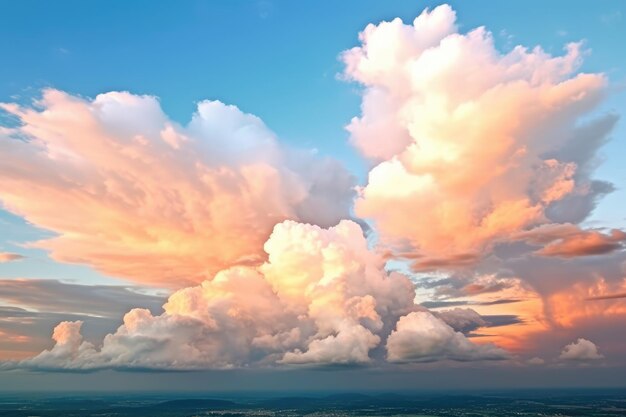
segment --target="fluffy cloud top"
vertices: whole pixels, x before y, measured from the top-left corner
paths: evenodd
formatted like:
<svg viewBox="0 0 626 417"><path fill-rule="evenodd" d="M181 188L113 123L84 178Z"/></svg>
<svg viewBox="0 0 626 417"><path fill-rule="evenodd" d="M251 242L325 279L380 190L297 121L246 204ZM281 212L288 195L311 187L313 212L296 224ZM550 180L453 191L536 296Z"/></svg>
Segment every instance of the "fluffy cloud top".
<svg viewBox="0 0 626 417"><path fill-rule="evenodd" d="M459 361L503 359L509 357L506 352L492 344L477 345L471 342L461 333L456 331L451 327L427 312L413 312L398 321L396 329L390 335L386 343L387 357L390 362L427 362L445 359L451 359Z"/></svg>
<svg viewBox="0 0 626 417"><path fill-rule="evenodd" d="M578 361L598 360L605 357L599 353L596 345L592 342L583 338L579 338L577 341L565 346L559 357L561 360Z"/></svg>
<svg viewBox="0 0 626 417"><path fill-rule="evenodd" d="M84 370L106 368L186 369L309 364L351 364L372 362L370 351L386 342L389 361L477 360L506 358L506 353L493 345L478 345L471 342L440 319L414 303L414 287L408 278L396 272L385 273L383 257L369 249L360 227L354 222L345 220L330 229L288 221L278 224L265 245L269 260L259 267L239 266L223 270L198 286L182 289L172 294L164 306L164 313L156 316L145 309L134 309L125 315L123 325L104 338L101 347L84 341L80 333L81 322L62 322L54 331L54 347L31 359L21 362L20 366L42 369L67 369ZM462 314L468 311L454 312L456 322Z"/></svg>
<svg viewBox="0 0 626 417"><path fill-rule="evenodd" d="M121 286L99 285L82 285L45 279L0 279L0 360L21 359L34 356L50 346L49 333L59 323L65 321L84 321L84 337L90 340L101 340L104 336L117 328L121 317L132 308L142 307L157 313L162 312L163 297L139 293L133 288Z"/></svg>
<svg viewBox="0 0 626 417"><path fill-rule="evenodd" d="M457 30L455 13L447 4L421 14L409 25L398 19L367 26L360 36L362 45L345 52L346 75L364 86L361 116L352 120L348 127L353 144L375 164L356 202L356 214L374 220L384 242L402 252L410 252L418 270L472 265L497 242L515 233L549 222L579 221L588 214L598 196L611 190L611 185L590 179L596 150L604 142L616 119L613 114L583 123L603 96L606 80L602 74L576 74L582 55L580 43L567 44L564 56L553 57L538 47L531 50L518 46L503 54L496 49L491 34L483 26L463 34ZM553 253L571 253L569 247L559 251Z"/></svg>
<svg viewBox="0 0 626 417"><path fill-rule="evenodd" d="M623 271L616 267L624 260L625 233L619 230L583 229L576 225L591 212L599 196L611 191L613 185L592 179L597 153L616 121L616 116L591 117L604 94L606 79L602 74L580 74L581 44L568 44L564 56L552 57L540 48L516 47L504 54L496 50L491 34L482 27L463 34L457 30L454 10L445 5L421 14L409 25L398 19L368 26L361 35L361 45L343 54L348 77L364 85L362 114L348 125L352 142L373 165L366 185L358 190L355 214L374 220L383 248L370 249L358 225L348 220L352 200L352 178L335 162L285 148L258 118L218 102L202 101L189 123L183 127L166 117L155 98L113 91L89 100L48 89L33 106L2 105L19 123L0 129L0 202L10 210L57 234L34 245L47 249L56 260L89 264L108 274L176 289L161 310L135 307L126 314L119 328L96 343L89 318L56 314L52 348L16 365L36 369L92 370L105 368L193 369L274 366L365 364L384 359L397 363L504 359L509 354L490 342L520 351L530 333L542 336L549 327L571 327L577 319L625 315ZM407 276L385 270L385 262L394 256L412 261L414 271L456 269L454 275L422 280L417 284L435 298L433 306L467 305L476 308L430 312L414 303L415 288ZM588 360L602 357L593 343L581 339L563 349L563 360ZM22 288L41 288L54 295L57 284L15 281L3 283L7 300L24 299ZM51 316L10 306L1 312L11 321L10 336L18 344L14 317ZM92 310L108 313L107 296L126 292L119 288L94 299ZM502 326L471 341L464 335L484 327ZM30 306L52 307L40 294L29 299ZM133 305L150 308L154 300ZM81 294L81 288L60 290ZM65 305L79 308L83 300ZM604 302L580 303L595 298Z"/></svg>
<svg viewBox="0 0 626 417"><path fill-rule="evenodd" d="M288 218L328 226L348 217L352 198L352 177L335 161L284 148L259 118L217 101L202 101L188 125L182 126L167 118L156 98L120 92L101 94L91 101L55 90L45 90L41 99L31 108L6 103L1 107L19 120L18 126L0 128L0 201L9 209L36 225L56 232L57 236L35 244L48 250L54 259L66 262L87 263L108 274L146 283L177 288L202 281L222 268L237 264L262 262L262 246L276 223Z"/></svg>

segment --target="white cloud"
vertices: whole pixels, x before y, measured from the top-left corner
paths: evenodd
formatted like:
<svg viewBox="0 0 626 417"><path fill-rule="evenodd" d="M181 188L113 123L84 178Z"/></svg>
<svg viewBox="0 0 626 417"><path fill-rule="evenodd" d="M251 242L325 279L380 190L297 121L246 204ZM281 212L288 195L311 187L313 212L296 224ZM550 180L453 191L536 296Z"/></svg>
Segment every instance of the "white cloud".
<svg viewBox="0 0 626 417"><path fill-rule="evenodd" d="M403 317L398 321L396 329L390 335L387 341L387 359L391 362L430 362L445 359L449 359L458 361L507 359L509 355L503 350L492 344L485 344L481 345L473 343L462 334L428 312L414 312Z"/></svg>
<svg viewBox="0 0 626 417"><path fill-rule="evenodd" d="M367 26L360 36L361 45L343 53L347 77L364 86L361 117L354 118L348 126L353 145L376 166L370 171L367 185L360 189L355 208L357 214L374 222L384 242L398 253L412 252L416 270L456 269L474 265L500 241L515 233L549 222L580 221L592 210L597 197L611 190L610 184L591 180L596 165L595 152L605 141L616 120L613 114L594 119L589 116L605 95L605 75L578 73L583 54L580 43L567 43L564 55L552 57L538 46L530 50L520 45L505 54L497 50L491 33L482 26L463 34L457 30L455 12L447 4L425 11L412 22L405 24L399 19Z"/></svg>
<svg viewBox="0 0 626 417"><path fill-rule="evenodd" d="M21 362L19 366L30 368L83 370L108 368L194 369L289 365L359 364L372 362L370 351L383 343L396 324L387 344L390 360L416 360L415 351L407 357L401 357L397 350L407 349L397 344L427 343L428 347L419 360L464 360L504 358L506 353L492 345L476 345L430 313L414 303L414 286L406 276L384 270L385 258L370 249L361 229L355 222L345 220L330 229L288 221L278 224L265 245L268 261L259 267L241 266L219 271L213 280L174 292L164 306L164 313L156 316L145 309L134 309L125 315L123 323L115 332L107 335L99 347L82 340L79 323L62 322L54 331L55 346L35 357ZM418 340L411 339L417 330Z"/></svg>
<svg viewBox="0 0 626 417"><path fill-rule="evenodd" d="M570 361L591 361L601 359L605 357L599 353L596 345L592 342L583 338L579 338L577 341L565 346L559 357L560 359Z"/></svg>
<svg viewBox="0 0 626 417"><path fill-rule="evenodd" d="M55 90L44 90L42 98L32 108L3 103L2 108L19 119L20 126L0 128L0 200L6 208L37 226L56 232L55 236L33 244L48 251L56 261L88 264L107 274L154 285L177 288L202 282L219 270L237 264L260 264L263 260L262 246L276 223L288 218L330 227L343 218L348 218L353 196L353 177L336 161L315 156L313 152L292 150L279 144L275 135L259 118L217 101L201 101L189 124L182 126L168 118L155 97L134 95L126 92L109 92L88 100Z"/></svg>

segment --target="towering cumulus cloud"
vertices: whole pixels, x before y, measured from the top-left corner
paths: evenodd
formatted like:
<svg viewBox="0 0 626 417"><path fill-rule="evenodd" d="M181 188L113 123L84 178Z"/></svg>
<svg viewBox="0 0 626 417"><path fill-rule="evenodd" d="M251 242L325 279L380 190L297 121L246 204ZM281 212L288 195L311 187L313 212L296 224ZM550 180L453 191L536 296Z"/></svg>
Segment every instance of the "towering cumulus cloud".
<svg viewBox="0 0 626 417"><path fill-rule="evenodd" d="M598 151L617 120L614 115L594 116L593 110L603 97L606 81L604 75L579 73L581 44L568 44L563 56L552 57L538 47L531 50L518 46L503 54L495 48L491 33L482 28L459 34L452 9L445 5L422 13L409 25L398 19L367 26L360 36L361 45L343 53L347 77L363 85L362 114L348 125L353 145L372 163L367 183L354 193L352 177L336 162L283 147L260 119L219 102L203 101L185 127L167 118L154 97L112 92L89 100L48 89L34 106L2 105L17 122L0 130L0 198L5 208L56 234L33 245L47 249L55 260L89 264L109 275L175 289L161 310L131 309L117 330L98 340L81 331L82 321L64 317L53 333L53 347L14 365L37 369L225 369L230 368L488 360L509 358L499 345L523 355L528 354L530 335L558 327L567 328L588 317L625 316L626 302L610 295L625 293L626 233L620 230L585 229L580 226L600 196L612 190L612 184L592 179ZM562 359L600 359L594 344L582 339L564 349ZM429 279L417 273L415 280L386 268L388 260L412 262L413 271L438 270ZM353 201L355 215L373 221L375 238L367 240L357 222L349 219ZM417 284L421 298L432 297L423 307L415 303ZM609 358L613 347L593 335Z"/></svg>
<svg viewBox="0 0 626 417"><path fill-rule="evenodd" d="M220 271L213 280L175 292L164 306L165 313L155 317L146 309L134 309L125 315L123 324L115 333L107 335L99 348L83 340L80 332L81 322L62 322L54 331L55 347L19 364L26 367L41 369L89 369L112 368L190 369L285 365L355 364L370 362L376 358L369 352L386 343L389 361L476 360L504 359L507 353L491 344L476 345L444 322L413 302L415 294L412 283L403 274L384 272L384 258L369 249L360 227L352 221L345 220L330 229L288 221L278 224L265 246L269 259L259 267L239 266Z"/></svg>
<svg viewBox="0 0 626 417"><path fill-rule="evenodd" d="M35 244L48 250L56 260L89 264L108 274L146 283L175 288L202 281L222 268L236 264L261 262L262 246L276 223L288 218L330 226L347 217L352 199L352 178L337 162L281 147L272 132L256 117L216 101L202 101L188 126L181 126L167 118L156 98L120 92L101 94L91 101L54 90L46 90L33 108L6 104L1 107L18 119L17 127L3 127L0 133L0 201L9 209L36 225L55 232L56 236Z"/></svg>
<svg viewBox="0 0 626 417"><path fill-rule="evenodd" d="M617 117L609 115L589 121L589 114L602 97L606 81L602 74L576 74L581 61L581 44L568 44L564 56L552 57L538 47L531 50L518 46L504 54L497 51L491 33L482 27L460 34L455 25L455 13L447 4L430 11L426 10L409 25L398 19L369 26L360 34L361 45L342 54L348 77L364 85L362 115L352 120L348 127L353 145L375 165L356 202L356 214L374 220L384 242L401 252L409 251L417 270L447 268L473 264L497 242L517 232L543 224L580 221L592 210L596 197L613 189L610 184L590 179L596 150L605 140Z"/></svg>

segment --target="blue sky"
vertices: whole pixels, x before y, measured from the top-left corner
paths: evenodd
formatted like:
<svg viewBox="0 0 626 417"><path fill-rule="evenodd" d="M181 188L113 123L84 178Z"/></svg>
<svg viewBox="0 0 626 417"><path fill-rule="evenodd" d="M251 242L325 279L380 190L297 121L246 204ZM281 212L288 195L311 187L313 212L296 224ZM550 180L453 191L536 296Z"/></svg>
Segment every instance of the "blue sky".
<svg viewBox="0 0 626 417"><path fill-rule="evenodd" d="M358 44L357 34L369 23L400 17L409 22L424 8L437 6L437 2L411 1L190 1L186 2L120 1L88 1L39 2L27 1L2 1L0 17L0 55L4 64L0 66L0 101L29 101L44 88L51 87L89 97L114 89L158 96L169 116L183 124L189 120L197 102L204 99L217 99L260 117L282 140L295 146L313 148L340 159L363 181L367 167L347 143L348 135L344 128L351 118L359 114L360 96L356 85L340 80L342 65L338 59L339 53ZM461 32L483 25L493 32L499 48L505 51L518 44L540 45L549 52L559 55L566 42L584 40L591 53L586 59L582 71L605 71L612 82L611 95L601 112L626 108L626 54L621 53L626 35L626 15L623 1L604 1L593 5L580 1L476 2L450 2L460 16ZM622 208L626 205L626 167L622 162L626 141L626 127L620 122L604 152L606 159L596 176L614 181L619 189L604 199L590 220L597 226L624 226L626 221ZM44 252L20 249L31 256L23 262L0 265L3 275L49 277L63 275L64 279L99 281L105 278L87 268L55 264L47 260ZM15 243L32 240L33 235L44 236L9 213L1 213L3 228L1 248L15 251Z"/></svg>
<svg viewBox="0 0 626 417"><path fill-rule="evenodd" d="M167 116L183 125L188 123L200 100L220 100L257 116L285 143L296 148L315 149L318 153L339 159L363 186L367 182L368 162L348 141L347 124L361 113L362 88L342 78L341 52L361 44L357 35L366 25L399 17L409 23L426 8L435 8L441 2L393 0L301 1L286 0L232 1L55 1L0 1L0 102L31 104L48 87L87 98L115 90L157 97ZM449 1L457 14L460 34L482 25L492 32L499 52L507 52L517 45L540 46L551 55L562 55L565 44L582 40L586 53L581 72L605 73L609 80L608 96L589 118L610 112L621 115L608 143L600 151L604 161L592 177L612 182L617 190L605 197L581 227L626 228L626 121L626 58L623 43L626 38L626 2L620 1L585 2L581 1ZM24 258L15 262L0 262L0 279L39 278L64 282L51 284L59 293L86 290L66 287L67 282L79 284L142 285L149 280L125 281L96 271L91 266L56 262L45 251L28 244L54 235L27 222L24 218L0 209L0 252L20 253ZM622 280L618 267L623 260L624 241L619 239L604 272L601 258L580 259L580 265L595 273L594 268ZM119 304L111 303L110 315L86 334L102 336L118 327L120 316L133 307L123 299ZM560 329L537 343L542 353L571 341L574 334ZM617 340L611 328L621 315L597 331L617 353L623 353L623 341ZM411 385L414 376L387 370L375 377L399 386ZM145 293L165 295L162 289L143 290L137 297L137 303L158 313L159 300ZM430 271L423 289L430 297L437 285L445 288L448 275ZM565 287L573 287L547 259L535 261ZM526 369L519 384L550 374L550 369ZM28 336L41 337L41 329L51 329L52 318L37 318L39 327L28 329ZM517 318L518 311L509 312L507 304L500 310L479 311L486 316ZM328 374L305 371L313 387L323 387ZM596 385L606 377L608 368L598 367L587 371ZM78 377L61 375L58 380L72 379L71 387L98 377L86 375ZM579 264L569 259L558 259L564 272L573 273ZM176 374L183 387L195 387L197 376L186 377ZM409 263L403 258L387 265L410 273ZM39 302L57 313L76 314L63 308L61 300L52 306ZM532 281L533 267L522 265L519 270L531 277L531 284L541 288L543 282ZM592 322L582 322L579 332L595 335ZM349 368L336 373L347 380L358 381ZM566 385L570 382L564 373L549 384ZM26 388L32 381L29 375L20 375L16 380ZM473 378L474 367L462 371L464 380ZM490 299L475 298L476 306L489 306ZM47 375L40 380L43 387L58 377ZM127 296L126 289L115 287L111 293ZM96 296L91 294L84 296L86 306ZM108 379L115 382L126 377L116 374ZM33 286L46 292L46 285L39 282ZM98 321L87 307L84 315ZM0 112L0 123L7 123L6 114ZM486 260L477 270L493 266ZM231 375L228 384L237 384L237 377ZM446 372L453 376L457 370L453 365ZM501 296L505 302L512 297L504 291ZM496 375L499 367L484 368ZM620 383L612 376L609 385ZM427 371L437 373L435 364ZM513 320L501 326L519 324ZM255 381L250 388L263 385Z"/></svg>

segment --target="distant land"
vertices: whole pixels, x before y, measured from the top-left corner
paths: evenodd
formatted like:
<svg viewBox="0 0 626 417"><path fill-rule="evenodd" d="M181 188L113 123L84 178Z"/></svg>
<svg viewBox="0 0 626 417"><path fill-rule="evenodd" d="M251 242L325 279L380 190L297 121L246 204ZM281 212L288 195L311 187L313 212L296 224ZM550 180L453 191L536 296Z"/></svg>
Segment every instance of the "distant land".
<svg viewBox="0 0 626 417"><path fill-rule="evenodd" d="M440 416L494 416L577 416L602 417L626 415L626 389L588 390L530 390L452 393L346 393L273 396L257 393L218 396L210 394L178 394L174 395L149 393L131 395L41 394L0 394L0 416L15 417L186 417L213 416L232 417L255 416L409 416L419 417Z"/></svg>

